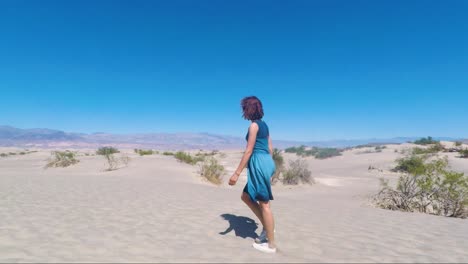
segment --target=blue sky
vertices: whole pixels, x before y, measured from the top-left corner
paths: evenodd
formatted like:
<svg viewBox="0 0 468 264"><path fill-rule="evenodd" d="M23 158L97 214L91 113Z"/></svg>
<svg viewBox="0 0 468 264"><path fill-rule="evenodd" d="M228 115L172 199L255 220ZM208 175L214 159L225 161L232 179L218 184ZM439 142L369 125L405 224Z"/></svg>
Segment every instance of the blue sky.
<svg viewBox="0 0 468 264"><path fill-rule="evenodd" d="M346 0L268 1L103 1L38 1L0 0L0 123L24 128L45 127L77 132L93 132L100 131L120 133L157 132L205 132L243 136L249 123L241 119L239 101L244 96L257 95L263 102L272 137L278 139L309 140L379 138L402 136L439 136L468 137L468 1L350 1Z"/></svg>

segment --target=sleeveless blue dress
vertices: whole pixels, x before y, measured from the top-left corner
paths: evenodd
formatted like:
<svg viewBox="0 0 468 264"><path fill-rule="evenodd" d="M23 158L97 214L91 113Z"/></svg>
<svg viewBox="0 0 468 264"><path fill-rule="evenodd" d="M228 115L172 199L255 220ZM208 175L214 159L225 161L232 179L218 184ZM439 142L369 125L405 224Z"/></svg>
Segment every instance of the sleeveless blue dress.
<svg viewBox="0 0 468 264"><path fill-rule="evenodd" d="M267 124L261 120L256 120L255 122L259 127L253 152L249 160L247 168L248 170L247 174L248 180L246 185L243 191L248 194L251 200L255 202L260 201L266 202L273 199L271 188L271 179L276 169L274 161L269 151L268 139L269 135L269 130ZM245 139L248 140L249 134L248 132Z"/></svg>

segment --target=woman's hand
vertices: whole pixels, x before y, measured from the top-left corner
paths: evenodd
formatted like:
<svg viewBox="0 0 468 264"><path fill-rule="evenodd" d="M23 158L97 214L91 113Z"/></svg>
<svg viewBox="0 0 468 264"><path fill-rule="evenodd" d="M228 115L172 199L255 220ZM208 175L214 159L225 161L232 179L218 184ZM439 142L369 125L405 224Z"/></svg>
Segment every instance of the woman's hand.
<svg viewBox="0 0 468 264"><path fill-rule="evenodd" d="M240 174L238 174L235 172L231 177L229 181L229 185L233 186L234 185L235 185L238 180Z"/></svg>

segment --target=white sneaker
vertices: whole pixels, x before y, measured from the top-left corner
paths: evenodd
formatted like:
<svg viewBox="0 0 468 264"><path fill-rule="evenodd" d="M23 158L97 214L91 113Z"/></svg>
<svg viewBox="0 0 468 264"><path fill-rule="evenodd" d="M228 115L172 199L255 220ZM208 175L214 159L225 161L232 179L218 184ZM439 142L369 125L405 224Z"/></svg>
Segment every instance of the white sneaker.
<svg viewBox="0 0 468 264"><path fill-rule="evenodd" d="M277 249L275 248L270 248L268 244L269 243L260 243L262 244L253 243L253 247L258 250L265 253L276 253Z"/></svg>
<svg viewBox="0 0 468 264"><path fill-rule="evenodd" d="M256 238L255 237L255 242L259 244L264 243L266 243L268 240L267 236L266 229L263 229L260 235ZM276 230L273 231L276 233Z"/></svg>

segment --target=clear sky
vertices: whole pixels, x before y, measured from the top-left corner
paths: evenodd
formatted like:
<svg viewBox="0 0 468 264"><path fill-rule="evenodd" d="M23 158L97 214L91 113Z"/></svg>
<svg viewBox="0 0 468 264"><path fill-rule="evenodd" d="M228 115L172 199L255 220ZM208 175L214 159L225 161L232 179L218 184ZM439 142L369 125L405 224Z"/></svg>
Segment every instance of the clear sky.
<svg viewBox="0 0 468 264"><path fill-rule="evenodd" d="M439 136L468 137L468 0L430 1L376 0L234 1L155 1L46 1L1 0L0 5L0 124L23 128L44 127L76 132L105 132L124 133L157 132L205 132L243 136L249 123L241 119L239 101L243 96L256 95L263 101L267 120L273 139L310 140L377 138L401 136Z"/></svg>

